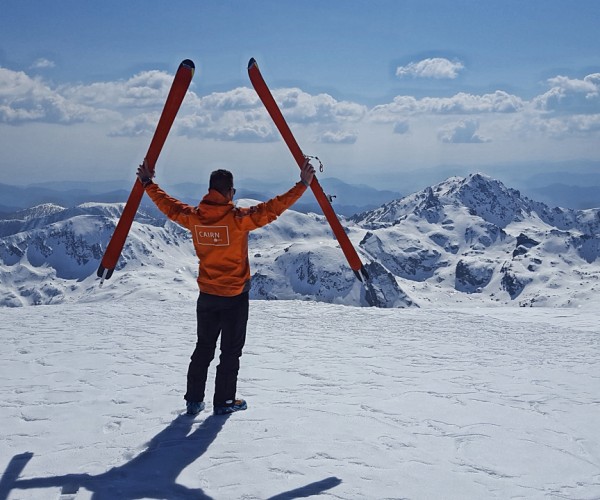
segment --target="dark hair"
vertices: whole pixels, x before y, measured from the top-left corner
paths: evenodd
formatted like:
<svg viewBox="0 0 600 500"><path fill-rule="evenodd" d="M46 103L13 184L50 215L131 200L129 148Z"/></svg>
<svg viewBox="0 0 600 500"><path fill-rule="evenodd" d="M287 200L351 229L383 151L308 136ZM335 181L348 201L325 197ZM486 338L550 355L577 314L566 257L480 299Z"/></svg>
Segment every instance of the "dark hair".
<svg viewBox="0 0 600 500"><path fill-rule="evenodd" d="M209 189L214 189L221 193L222 195L227 196L229 191L233 186L233 175L229 170L220 169L212 172L210 176Z"/></svg>

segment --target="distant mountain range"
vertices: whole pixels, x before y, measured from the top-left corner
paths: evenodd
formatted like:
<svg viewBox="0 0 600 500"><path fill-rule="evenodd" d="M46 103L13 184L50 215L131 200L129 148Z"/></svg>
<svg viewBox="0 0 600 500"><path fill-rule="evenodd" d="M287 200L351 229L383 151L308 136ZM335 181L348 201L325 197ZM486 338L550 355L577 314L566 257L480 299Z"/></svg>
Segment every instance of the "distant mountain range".
<svg viewBox="0 0 600 500"><path fill-rule="evenodd" d="M454 177L406 197L394 199L342 220L371 277L368 288L361 286L348 266L323 216L289 209L277 222L251 234L250 255L253 274L251 296L256 299L306 299L350 305L374 305L382 307L425 307L455 305L584 306L596 303L600 286L600 209L576 210L557 208L532 200L489 176L474 174L464 177ZM70 208L44 203L0 220L0 305L15 306L73 301L115 300L122 295L147 293L151 288L174 287L183 294L195 293L196 260L188 232L165 219L152 208L139 211L116 272L100 290L95 272L118 219L123 204L88 202ZM239 204L253 204L248 199Z"/></svg>
<svg viewBox="0 0 600 500"><path fill-rule="evenodd" d="M65 207L72 207L89 202L112 203L125 202L128 198L133 181L129 182L74 182L48 183L41 185L36 184L25 187L0 184L0 217L7 217L13 213L36 205L49 203ZM352 185L335 178L325 178L320 181L326 193L332 196L332 202L338 214L349 216L378 206L401 196L400 192L389 190L378 190L365 185ZM288 190L292 184L274 183L267 183L251 179L240 180L237 194L237 198L249 198L264 201ZM168 193L190 204L196 205L208 189L206 184L183 183L162 186ZM298 211L305 212L320 210L313 197L306 197L294 208ZM145 204L153 205L146 198Z"/></svg>
<svg viewBox="0 0 600 500"><path fill-rule="evenodd" d="M553 207L557 206L566 208L583 209L600 207L600 163L580 162L576 164L555 164L551 166L532 164L526 164L520 167L499 167L505 183L515 186L529 197ZM0 217L5 217L17 211L41 204L50 203L69 208L88 202L113 203L126 202L134 180L122 181L89 182L74 181L49 182L25 186L16 186L0 183ZM348 217L377 207L453 175L469 176L469 172L465 167L453 166L406 172L390 172L385 186L389 189L377 189L365 184L350 184L335 178L318 178L326 193L332 196L332 203L337 213ZM249 178L237 179L238 198L248 198L264 201L289 189L289 183L271 183ZM196 204L206 192L208 185L196 183L181 183L172 185L160 185L170 194L190 204ZM303 197L294 209L301 212L321 212L313 197ZM148 210L152 210L150 201L146 197L143 202Z"/></svg>

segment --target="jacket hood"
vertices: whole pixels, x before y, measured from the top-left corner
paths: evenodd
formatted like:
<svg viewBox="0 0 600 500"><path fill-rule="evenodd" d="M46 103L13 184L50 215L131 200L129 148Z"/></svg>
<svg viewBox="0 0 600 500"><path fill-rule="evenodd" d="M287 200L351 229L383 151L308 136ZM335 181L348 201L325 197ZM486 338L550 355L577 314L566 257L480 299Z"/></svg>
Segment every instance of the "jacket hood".
<svg viewBox="0 0 600 500"><path fill-rule="evenodd" d="M234 204L218 191L211 188L208 193L204 196L198 206L199 212L203 220L207 223L215 222L221 219L229 212L235 208Z"/></svg>

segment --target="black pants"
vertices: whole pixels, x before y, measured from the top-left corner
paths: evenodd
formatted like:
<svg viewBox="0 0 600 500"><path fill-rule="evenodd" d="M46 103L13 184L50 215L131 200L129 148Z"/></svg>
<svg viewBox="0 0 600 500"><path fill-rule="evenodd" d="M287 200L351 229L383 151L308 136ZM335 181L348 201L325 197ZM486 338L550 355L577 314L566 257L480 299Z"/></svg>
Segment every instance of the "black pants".
<svg viewBox="0 0 600 500"><path fill-rule="evenodd" d="M204 401L207 376L209 366L214 357L217 341L220 335L220 361L216 371L215 390L213 401L214 405L223 405L226 401L235 399L239 366L239 362L245 342L249 307L249 296L247 292L233 297L224 297L200 293L197 304L197 343L188 370L186 400L198 402Z"/></svg>

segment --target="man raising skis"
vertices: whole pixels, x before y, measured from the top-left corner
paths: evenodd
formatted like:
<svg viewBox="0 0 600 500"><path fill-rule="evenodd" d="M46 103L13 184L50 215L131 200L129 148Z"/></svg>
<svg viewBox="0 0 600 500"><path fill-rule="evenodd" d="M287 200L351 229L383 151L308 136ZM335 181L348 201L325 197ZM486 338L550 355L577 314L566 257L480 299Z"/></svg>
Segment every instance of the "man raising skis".
<svg viewBox="0 0 600 500"><path fill-rule="evenodd" d="M187 375L187 389L185 397L188 414L195 415L204 409L205 388L209 366L214 357L217 341L220 335L220 359L216 374L213 407L215 415L223 415L246 409L248 404L242 399L236 399L236 393L239 362L245 342L249 305L250 271L248 255L248 233L272 222L300 198L312 181L315 171L307 159L301 168L300 181L287 192L268 201L249 208L238 208L234 206L233 199L235 192L232 173L226 170L216 170L211 173L208 192L196 207L185 204L169 196L152 181L154 175L145 161L138 169L137 175L146 192L157 206L167 217L190 231L199 261L198 283L200 292L197 302L197 343L190 362Z"/></svg>

